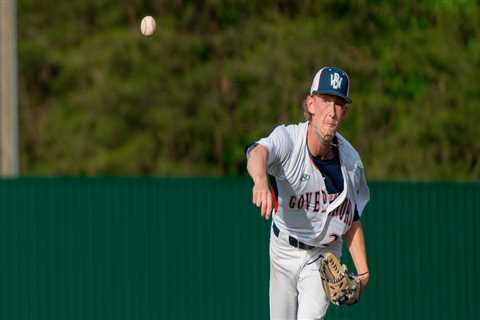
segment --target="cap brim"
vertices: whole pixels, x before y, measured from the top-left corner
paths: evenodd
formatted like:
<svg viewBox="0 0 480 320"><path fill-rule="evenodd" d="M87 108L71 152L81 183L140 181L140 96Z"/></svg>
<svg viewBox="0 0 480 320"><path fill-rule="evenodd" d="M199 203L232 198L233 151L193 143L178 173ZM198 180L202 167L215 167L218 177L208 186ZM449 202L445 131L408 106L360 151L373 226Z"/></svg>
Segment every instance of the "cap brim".
<svg viewBox="0 0 480 320"><path fill-rule="evenodd" d="M337 91L331 90L318 90L311 93L314 94L322 94L335 96L339 97L343 99L348 103L352 103L352 99L350 97L339 94Z"/></svg>

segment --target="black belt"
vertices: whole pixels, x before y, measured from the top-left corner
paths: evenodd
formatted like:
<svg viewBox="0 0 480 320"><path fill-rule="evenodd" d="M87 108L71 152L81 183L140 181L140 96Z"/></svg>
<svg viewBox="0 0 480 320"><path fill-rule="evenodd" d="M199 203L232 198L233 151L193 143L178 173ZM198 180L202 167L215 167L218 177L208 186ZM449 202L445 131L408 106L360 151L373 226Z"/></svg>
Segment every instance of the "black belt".
<svg viewBox="0 0 480 320"><path fill-rule="evenodd" d="M294 247L305 250L309 250L315 248L315 246L312 246L304 243L298 240L291 236L289 236L289 244L293 246ZM273 231L276 237L278 237L280 232L280 231L274 222L272 225Z"/></svg>

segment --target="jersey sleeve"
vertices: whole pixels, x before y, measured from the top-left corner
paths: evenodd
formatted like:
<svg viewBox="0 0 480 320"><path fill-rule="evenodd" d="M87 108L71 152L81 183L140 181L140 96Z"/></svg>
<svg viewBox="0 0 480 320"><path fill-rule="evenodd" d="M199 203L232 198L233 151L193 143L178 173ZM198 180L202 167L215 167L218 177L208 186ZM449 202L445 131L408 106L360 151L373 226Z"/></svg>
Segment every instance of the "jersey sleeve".
<svg viewBox="0 0 480 320"><path fill-rule="evenodd" d="M361 217L362 213L370 199L370 195L368 186L363 165L360 160L357 167L356 175L357 179L355 188L356 198L356 203L359 217Z"/></svg>
<svg viewBox="0 0 480 320"><path fill-rule="evenodd" d="M263 138L259 140L246 150L247 156L250 150L257 145L261 145L267 148L268 152L268 163L269 173L273 174L273 168L283 163L290 155L293 145L292 140L285 126L281 125L275 128L268 136Z"/></svg>

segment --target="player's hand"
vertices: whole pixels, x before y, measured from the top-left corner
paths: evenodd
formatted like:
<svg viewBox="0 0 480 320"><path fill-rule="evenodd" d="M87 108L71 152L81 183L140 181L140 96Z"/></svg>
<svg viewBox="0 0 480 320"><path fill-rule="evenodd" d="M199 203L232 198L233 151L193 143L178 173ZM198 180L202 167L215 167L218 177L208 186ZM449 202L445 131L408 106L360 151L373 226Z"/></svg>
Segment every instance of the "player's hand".
<svg viewBox="0 0 480 320"><path fill-rule="evenodd" d="M260 215L264 218L269 220L272 209L272 194L269 188L267 178L261 179L256 180L252 192L252 200L253 204L260 208Z"/></svg>
<svg viewBox="0 0 480 320"><path fill-rule="evenodd" d="M360 293L361 295L366 288L368 284L369 280L369 273L367 273L362 275L361 275L357 277L360 283Z"/></svg>

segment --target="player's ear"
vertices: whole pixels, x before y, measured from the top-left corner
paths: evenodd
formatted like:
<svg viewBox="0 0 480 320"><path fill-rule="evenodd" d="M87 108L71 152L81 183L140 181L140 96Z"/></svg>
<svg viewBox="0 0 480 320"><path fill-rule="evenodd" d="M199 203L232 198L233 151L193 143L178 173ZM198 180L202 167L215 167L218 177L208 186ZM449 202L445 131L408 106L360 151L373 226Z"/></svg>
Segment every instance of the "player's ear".
<svg viewBox="0 0 480 320"><path fill-rule="evenodd" d="M315 99L314 95L308 95L306 98L305 102L306 110L308 113L313 114L315 113L314 106Z"/></svg>
<svg viewBox="0 0 480 320"><path fill-rule="evenodd" d="M349 108L347 104L345 106L344 104L343 111L341 118L342 116L342 120L347 116Z"/></svg>

